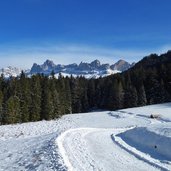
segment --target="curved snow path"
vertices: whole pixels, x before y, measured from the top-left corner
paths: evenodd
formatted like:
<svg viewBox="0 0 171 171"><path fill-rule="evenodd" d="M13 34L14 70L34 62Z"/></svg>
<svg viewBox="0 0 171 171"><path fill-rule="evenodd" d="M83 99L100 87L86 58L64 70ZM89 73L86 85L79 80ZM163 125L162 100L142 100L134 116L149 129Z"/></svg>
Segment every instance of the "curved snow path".
<svg viewBox="0 0 171 171"><path fill-rule="evenodd" d="M157 168L162 171L169 171L170 169L170 165L166 165L166 163L163 163L158 160L155 159L151 157L151 156L144 153L140 151L139 151L135 148L129 145L119 137L115 134L112 134L111 137L114 143L115 143L123 149L134 156L138 159L143 161L156 168Z"/></svg>
<svg viewBox="0 0 171 171"><path fill-rule="evenodd" d="M141 160L134 155L133 155L123 148L121 148L118 144L113 142L111 135L115 134L116 135L131 128L120 128L122 129L117 128L113 129L95 128L77 128L75 129L70 129L65 132L59 136L56 140L60 152L63 158L64 162L67 167L69 171L113 171L117 170L118 171L129 170L133 171L142 170L151 170L149 171L157 170L161 170L156 167L145 161Z"/></svg>

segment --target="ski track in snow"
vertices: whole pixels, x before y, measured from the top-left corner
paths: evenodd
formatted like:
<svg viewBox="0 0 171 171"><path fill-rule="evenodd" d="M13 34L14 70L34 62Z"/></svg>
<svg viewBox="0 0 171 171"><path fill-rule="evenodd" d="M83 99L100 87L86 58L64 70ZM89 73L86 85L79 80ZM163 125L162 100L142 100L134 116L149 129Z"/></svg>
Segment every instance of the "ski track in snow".
<svg viewBox="0 0 171 171"><path fill-rule="evenodd" d="M104 128L78 128L74 129L70 129L65 132L58 137L56 141L65 164L69 171L80 171L78 170L86 171L90 170L95 171L100 171L104 170L108 171L117 170L146 170L150 169L151 170L157 170L168 171L170 170L160 165L155 163L152 159L150 161L147 156L147 160L145 155L135 151L131 151L129 147L123 145L116 139L115 135L122 132L126 131L133 128L102 129ZM97 151L101 148L97 148L96 152L94 152L94 149L88 146L93 144L87 144L91 141L87 141L87 139L92 140L91 143L95 142L94 147L98 147L95 139L100 138L98 143L103 151L105 147L107 150L106 156L101 156L101 160L98 152ZM110 137L116 145L110 143ZM128 163L124 163L124 167L123 164L123 160L126 160ZM96 155L93 159L92 151ZM98 160L95 160L95 157L98 157ZM131 161L135 161L131 163L131 166L129 162ZM108 143L111 145L107 148ZM107 140L103 142L103 138ZM117 148L117 154L115 151ZM107 157L108 153L110 155ZM112 133L115 132L115 134Z"/></svg>
<svg viewBox="0 0 171 171"><path fill-rule="evenodd" d="M111 137L114 143L115 143L120 147L129 153L134 156L138 159L143 161L143 162L147 163L152 166L157 168L162 171L169 171L169 169L168 168L164 168L166 167L161 165L162 164L157 164L158 162L151 158L149 160L149 156L146 156L148 155L142 153L134 148L133 148L130 146L129 146L121 139L117 137L113 134L112 133Z"/></svg>
<svg viewBox="0 0 171 171"><path fill-rule="evenodd" d="M117 158L121 158L122 150L126 151L125 152L124 156L130 156L130 160L134 160L136 161L131 167L125 163L125 169L130 170L157 170L168 171L171 169L170 164L165 166L161 160L161 162L152 158L147 154L145 154L128 145L120 138L115 136L118 134L126 131L133 128L128 128L115 128L111 129L95 128L82 128L70 129L65 132L57 138L56 142L59 147L60 152L63 158L64 162L67 167L69 171L80 170L91 170L95 171L108 170L123 170L124 166L118 166L122 161L113 161L114 165L109 167L111 161L112 155L110 157L109 162L104 162L106 155L102 160L102 162L107 164L104 165L98 162L99 158L98 156L98 160L93 160L91 153L93 153L94 149L89 148L89 144L87 144L87 136L93 134L100 133L100 138L101 148L105 148L107 144L103 144L103 138L102 133L108 133L108 142L110 141L109 136L115 144L120 148L120 152L118 152ZM159 124L165 122L169 122L162 119L158 120L152 120L145 115L136 114L136 113L125 112L120 112L128 115L145 120L151 124ZM115 148L111 146L111 147L107 149L116 150L116 146ZM114 117L119 118L114 111ZM91 143L96 141L94 141L97 137L95 137ZM112 111L108 114L112 116ZM97 147L96 143L95 148Z"/></svg>
<svg viewBox="0 0 171 171"><path fill-rule="evenodd" d="M137 148L129 142L129 139L122 139L121 135L136 138L136 131L139 130L151 131L156 133L161 137L168 137L164 140L171 145L170 141L171 133L168 131L171 130L171 117L168 113L169 111L171 114L170 104L153 105L148 107L127 109L111 112L109 111L80 114L64 115L61 119L52 121L44 121L31 123L3 126L0 127L0 171L18 171L22 170L35 171L51 171L53 170L60 171L120 171L124 170L131 171L141 171L151 170L149 171L158 170L167 171L171 170L171 161L157 159L142 151L138 150L144 147ZM158 119L150 119L149 114L152 110L156 114L159 108L162 116ZM167 115L162 114L168 112ZM167 148L169 148L169 144L167 144ZM168 152L168 158L170 155Z"/></svg>

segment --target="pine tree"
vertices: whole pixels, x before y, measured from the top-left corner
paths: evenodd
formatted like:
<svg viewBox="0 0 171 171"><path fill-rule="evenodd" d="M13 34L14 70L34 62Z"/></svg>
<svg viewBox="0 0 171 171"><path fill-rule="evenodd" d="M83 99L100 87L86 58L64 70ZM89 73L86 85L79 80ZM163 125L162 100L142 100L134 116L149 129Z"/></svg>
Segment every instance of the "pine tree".
<svg viewBox="0 0 171 171"><path fill-rule="evenodd" d="M21 122L20 107L20 101L18 97L16 96L12 96L7 100L6 104L5 117L5 119L6 123L10 124L14 123L18 123Z"/></svg>
<svg viewBox="0 0 171 171"><path fill-rule="evenodd" d="M66 97L66 93L65 88L66 90L65 83L65 78L60 74L59 73L58 83L57 81L58 86L59 98L60 106L60 110L61 114L65 114L66 110L67 101Z"/></svg>
<svg viewBox="0 0 171 171"><path fill-rule="evenodd" d="M52 102L53 103L52 99L52 95L49 89L49 84L48 77L45 76L42 80L42 94L41 98L42 96L41 101L41 119L49 120L53 118L53 113L52 104L53 106Z"/></svg>
<svg viewBox="0 0 171 171"><path fill-rule="evenodd" d="M121 81L119 79L118 85L118 89L116 90L117 96L118 101L117 99L118 103L117 105L119 109L122 109L124 106L124 91L123 86Z"/></svg>
<svg viewBox="0 0 171 171"><path fill-rule="evenodd" d="M70 83L67 77L65 80L65 113L68 114L72 113L72 109L71 94Z"/></svg>
<svg viewBox="0 0 171 171"><path fill-rule="evenodd" d="M29 81L26 76L24 72L22 71L20 76L19 85L19 91L18 89L19 94L18 96L20 99L20 107L22 119L22 122L28 122L30 118L30 109L31 101L30 86Z"/></svg>
<svg viewBox="0 0 171 171"><path fill-rule="evenodd" d="M3 121L3 94L1 90L0 91L0 126Z"/></svg>
<svg viewBox="0 0 171 171"><path fill-rule="evenodd" d="M89 108L90 108L89 103L88 97L87 93L88 95L87 90L88 92L87 88L88 90L88 85L86 80L83 78L81 82L82 85L81 86L82 88L81 93L80 97L81 95L81 105L82 107L81 112L88 112Z"/></svg>
<svg viewBox="0 0 171 171"><path fill-rule="evenodd" d="M80 113L82 110L80 95L81 89L79 88L81 88L79 84L79 78L74 79L74 77L71 81L71 90L72 104L72 109L73 113Z"/></svg>
<svg viewBox="0 0 171 171"><path fill-rule="evenodd" d="M123 107L123 103L124 93L121 81L120 81L116 79L109 85L108 90L109 88L109 96L107 100L107 108L111 110L113 110L118 109Z"/></svg>
<svg viewBox="0 0 171 171"><path fill-rule="evenodd" d="M50 80L50 86L49 88L51 92L52 106L51 106L53 113L53 114L52 118L56 118L60 116L62 114L61 111L60 103L59 94L57 90L57 86L55 77L52 77Z"/></svg>
<svg viewBox="0 0 171 171"><path fill-rule="evenodd" d="M89 106L87 94L87 90L85 89L82 96L82 100L81 104L82 108L81 111L84 112L88 112L89 110Z"/></svg>
<svg viewBox="0 0 171 171"><path fill-rule="evenodd" d="M161 77L160 82L160 91L157 93L159 93L158 96L158 101L156 102L160 103L167 102L169 99L169 94L166 89L165 86L163 79Z"/></svg>
<svg viewBox="0 0 171 171"><path fill-rule="evenodd" d="M145 106L147 103L146 93L145 90L143 83L139 83L141 84L139 89L138 90L138 106Z"/></svg>
<svg viewBox="0 0 171 171"><path fill-rule="evenodd" d="M160 96L160 83L158 79L157 69L156 68L152 68L148 71L147 75L148 74L145 82L146 86L147 100L148 104L155 104L159 102L161 97Z"/></svg>
<svg viewBox="0 0 171 171"><path fill-rule="evenodd" d="M96 92L97 88L95 88L95 80L94 79L90 79L87 86L87 93L88 103L90 106L90 108L97 107L96 103L97 101L96 96ZM99 92L98 93L99 95Z"/></svg>
<svg viewBox="0 0 171 171"><path fill-rule="evenodd" d="M136 88L134 86L130 85L125 89L124 98L124 108L136 107L138 102L138 98Z"/></svg>
<svg viewBox="0 0 171 171"><path fill-rule="evenodd" d="M40 120L41 106L41 91L40 76L38 75L34 76L36 75L33 75L30 81L31 81L31 90L30 88L31 94L31 98L30 113L30 121L36 121Z"/></svg>
<svg viewBox="0 0 171 171"><path fill-rule="evenodd" d="M55 73L53 69L51 73L52 74L50 74L53 80L55 79Z"/></svg>
<svg viewBox="0 0 171 171"><path fill-rule="evenodd" d="M101 97L102 95L101 101L99 106L101 107L99 108L105 109L109 109L107 108L111 105L108 104L109 100L111 102L109 99L113 98L109 96L112 96L110 95L110 91L112 91L110 87L111 87L112 83L112 81L110 79L106 78L104 79L102 85L103 83L101 91Z"/></svg>

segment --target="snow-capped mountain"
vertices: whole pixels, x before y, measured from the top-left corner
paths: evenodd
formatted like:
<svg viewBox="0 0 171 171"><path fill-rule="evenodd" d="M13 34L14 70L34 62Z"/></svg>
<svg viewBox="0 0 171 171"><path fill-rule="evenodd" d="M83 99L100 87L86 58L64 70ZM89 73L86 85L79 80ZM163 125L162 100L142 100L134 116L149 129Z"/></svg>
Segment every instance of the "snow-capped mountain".
<svg viewBox="0 0 171 171"><path fill-rule="evenodd" d="M113 74L120 72L122 72L128 69L134 65L123 60L119 60L119 61L112 65L108 64L101 64L99 60L95 60L90 63L82 62L78 65L74 63L75 64L63 65L60 64L56 65L52 62L54 61L47 60L41 65L39 65L34 63L30 71L31 76L32 74L43 73L49 75L53 70L55 73L57 77L59 73L60 73L65 76L70 76L71 74L74 76L84 76L87 78L97 78L101 76L105 76Z"/></svg>
<svg viewBox="0 0 171 171"><path fill-rule="evenodd" d="M111 64L111 69L114 70L118 70L122 72L130 68L136 64L134 63L131 64L126 61L122 60L119 60L119 61L112 65Z"/></svg>
<svg viewBox="0 0 171 171"><path fill-rule="evenodd" d="M108 64L101 64L99 60L95 60L90 63L82 62L79 64L74 63L72 64L66 65L58 64L54 64L54 62L50 60L47 60L41 65L34 63L30 70L24 70L24 71L27 75L31 75L39 73L42 73L46 75L50 75L53 70L57 78L60 72L63 76L70 76L72 75L76 77L77 76L83 76L87 78L97 78L101 76L102 77L106 76L120 72L122 72L132 67L134 64L135 63L131 64L123 60L119 60L119 61L112 65ZM3 74L5 78L9 78L11 76L15 76L13 77L19 76L22 70L22 69L14 67L9 66L9 67L1 69L0 72L0 74Z"/></svg>
<svg viewBox="0 0 171 171"><path fill-rule="evenodd" d="M8 67L0 69L0 75L3 74L5 78L9 78L11 76L16 77L21 74L22 70L23 69L20 68L8 66ZM27 73L30 71L28 70L23 70L23 71Z"/></svg>

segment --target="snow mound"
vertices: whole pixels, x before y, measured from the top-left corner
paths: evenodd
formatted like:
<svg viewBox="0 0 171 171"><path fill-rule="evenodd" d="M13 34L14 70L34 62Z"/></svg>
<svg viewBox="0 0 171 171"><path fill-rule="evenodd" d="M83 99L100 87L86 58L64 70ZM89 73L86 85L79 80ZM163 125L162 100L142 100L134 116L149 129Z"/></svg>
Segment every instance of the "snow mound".
<svg viewBox="0 0 171 171"><path fill-rule="evenodd" d="M169 148L170 150L171 144L171 124L169 127L169 124L160 124L162 125L158 125L147 127L137 127L133 129L129 130L117 135L118 136L124 141L131 146L135 147L138 150L150 155L152 157L156 159L163 160L163 161L168 160L166 161L171 161L171 154Z"/></svg>

